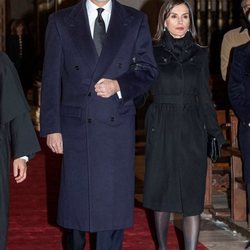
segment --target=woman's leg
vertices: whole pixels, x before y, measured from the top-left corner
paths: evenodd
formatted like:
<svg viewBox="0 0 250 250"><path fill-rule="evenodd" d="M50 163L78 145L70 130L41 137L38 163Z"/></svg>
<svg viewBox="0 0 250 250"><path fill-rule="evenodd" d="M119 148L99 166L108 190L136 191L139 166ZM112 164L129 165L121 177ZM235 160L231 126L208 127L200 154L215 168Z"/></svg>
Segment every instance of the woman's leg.
<svg viewBox="0 0 250 250"><path fill-rule="evenodd" d="M170 213L168 212L161 212L155 211L154 213L156 232L156 234L158 242L158 250L167 250L167 242L166 237L167 239L168 228L170 216Z"/></svg>
<svg viewBox="0 0 250 250"><path fill-rule="evenodd" d="M185 246L185 250L196 250L198 241L200 226L200 215L194 215L196 216L191 216L183 217L183 229Z"/></svg>
<svg viewBox="0 0 250 250"><path fill-rule="evenodd" d="M247 191L247 210L248 214L247 218L248 222L248 229L250 232L250 183L246 183Z"/></svg>

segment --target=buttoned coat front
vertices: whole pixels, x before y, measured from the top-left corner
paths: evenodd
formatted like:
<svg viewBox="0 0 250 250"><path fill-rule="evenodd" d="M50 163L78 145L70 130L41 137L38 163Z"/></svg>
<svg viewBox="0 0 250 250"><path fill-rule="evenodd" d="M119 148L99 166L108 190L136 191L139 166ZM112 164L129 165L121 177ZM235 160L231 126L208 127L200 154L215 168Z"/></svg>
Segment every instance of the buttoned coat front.
<svg viewBox="0 0 250 250"><path fill-rule="evenodd" d="M229 97L232 107L236 113L239 119L239 144L243 159L244 173L244 178L245 182L250 183L250 156L249 152L250 148L250 42L249 42L234 49L233 59L231 67L228 88Z"/></svg>
<svg viewBox="0 0 250 250"><path fill-rule="evenodd" d="M50 16L46 34L45 57L42 84L41 113L41 134L45 136L51 133L62 133L64 150L59 205L58 221L61 226L86 231L96 231L120 229L130 227L133 223L134 177L134 126L135 108L133 99L148 90L157 73L147 21L144 14L127 6L122 5L114 0L112 4L112 13L104 45L100 57L97 55L89 27L85 0L74 6L60 11ZM122 100L116 94L109 98L102 98L97 96L93 86L102 78L117 79L121 88Z"/></svg>

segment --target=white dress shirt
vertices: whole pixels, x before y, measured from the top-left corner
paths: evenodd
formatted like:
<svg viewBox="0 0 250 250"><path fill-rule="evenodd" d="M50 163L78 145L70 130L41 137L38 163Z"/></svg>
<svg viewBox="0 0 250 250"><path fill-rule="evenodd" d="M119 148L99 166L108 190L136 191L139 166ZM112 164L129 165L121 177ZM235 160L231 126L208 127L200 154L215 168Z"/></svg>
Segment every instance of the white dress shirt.
<svg viewBox="0 0 250 250"><path fill-rule="evenodd" d="M93 38L94 28L95 21L97 17L98 13L97 10L99 7L92 2L90 1L92 0L87 0L86 2L86 6L89 22L90 29L92 38ZM104 10L101 15L102 15L103 20L104 20L106 32L107 32L111 15L112 7L112 2L111 0L107 2L107 4L102 7Z"/></svg>
<svg viewBox="0 0 250 250"><path fill-rule="evenodd" d="M23 156L19 158L22 159L24 159L27 163L29 159L27 156Z"/></svg>

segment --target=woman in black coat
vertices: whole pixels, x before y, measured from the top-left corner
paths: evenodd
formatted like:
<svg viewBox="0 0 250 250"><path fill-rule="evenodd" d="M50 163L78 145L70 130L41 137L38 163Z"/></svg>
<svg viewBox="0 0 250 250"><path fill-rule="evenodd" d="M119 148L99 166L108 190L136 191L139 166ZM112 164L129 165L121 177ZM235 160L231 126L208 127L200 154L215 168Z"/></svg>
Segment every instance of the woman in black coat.
<svg viewBox="0 0 250 250"><path fill-rule="evenodd" d="M153 47L160 74L152 90L153 102L147 112L145 124L147 138L146 143L146 169L144 187L144 207L154 210L156 231L160 250L167 249L166 237L171 212L183 213L183 227L186 250L196 249L199 232L200 215L203 210L207 167L207 133L215 137L221 146L224 142L224 138L216 119L216 113L214 109L208 84L209 73L208 68L208 49L200 46L195 42L195 30L192 11L187 1L179 0L166 0L160 11L157 32L155 36L156 45Z"/></svg>

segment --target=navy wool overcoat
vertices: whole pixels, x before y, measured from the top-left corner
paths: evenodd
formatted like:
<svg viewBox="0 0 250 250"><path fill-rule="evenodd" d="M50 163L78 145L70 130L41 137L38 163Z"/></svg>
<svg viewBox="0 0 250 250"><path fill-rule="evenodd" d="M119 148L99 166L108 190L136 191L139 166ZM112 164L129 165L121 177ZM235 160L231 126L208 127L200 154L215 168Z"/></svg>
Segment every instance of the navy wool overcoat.
<svg viewBox="0 0 250 250"><path fill-rule="evenodd" d="M97 231L121 229L132 226L133 222L134 178L134 138L135 108L133 99L147 91L157 75L157 70L152 50L150 35L146 17L143 13L119 3L113 0L111 17L104 45L100 56L98 57L90 31L86 9L84 0L74 6L57 12L50 16L46 34L44 67L42 83L41 112L41 135L45 136L51 133L62 133L64 152L63 157L58 219L59 225L64 227L93 232ZM119 83L122 96L120 100L116 94L109 98L102 98L97 96L93 87L100 78L116 79Z"/></svg>

